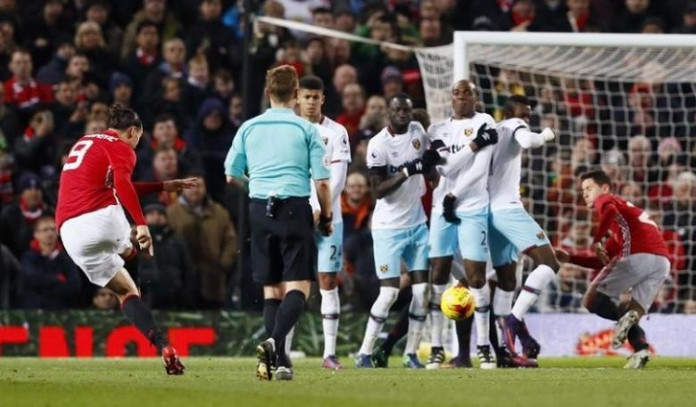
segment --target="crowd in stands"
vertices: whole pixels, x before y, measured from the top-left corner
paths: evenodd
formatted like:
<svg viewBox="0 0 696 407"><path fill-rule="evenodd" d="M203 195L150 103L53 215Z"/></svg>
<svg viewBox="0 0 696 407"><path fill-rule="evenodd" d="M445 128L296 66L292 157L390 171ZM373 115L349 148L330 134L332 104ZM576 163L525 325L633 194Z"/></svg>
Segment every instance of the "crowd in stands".
<svg viewBox="0 0 696 407"><path fill-rule="evenodd" d="M364 159L367 141L386 125L387 97L402 91L409 93L418 109L426 107L421 75L416 57L409 52L333 38L319 37L264 24L254 24L246 43L242 1L222 0L0 0L0 151L0 308L113 308L117 303L108 290L91 286L62 249L52 217L62 165L73 142L84 134L105 130L108 106L114 102L136 109L142 116L146 134L137 149L136 181L163 181L192 175L203 178L200 187L177 194L164 192L140 198L154 239L155 259L141 259L138 275L145 299L159 309L258 309L259 287L252 286L244 258L248 251L244 193L225 183L222 164L240 123L266 108L263 92L266 69L288 63L302 74L317 74L327 86L324 112L348 129L353 158L342 199L346 266L340 277L346 306L364 308L372 304L376 288L370 231L371 197ZM533 128L553 127L559 135L558 147L526 155L522 192L535 216L556 244L576 251L589 250L593 220L582 208L575 177L590 166L600 166L613 174L619 194L648 209L663 230L673 252L673 279L666 285L658 311L696 311L696 178L692 156L696 149L696 101L692 84L648 83L616 84L569 78L548 78L541 86L524 73L487 67L475 73L486 111L499 117L499 108L509 94L524 93L534 101ZM436 46L451 43L454 30L658 33L696 34L696 0L394 0L269 0L249 2L258 14L301 21L377 40L416 46ZM564 265L557 290L549 294L549 303L571 311L579 307L578 297L592 272ZM244 58L248 58L250 70L243 73Z"/></svg>

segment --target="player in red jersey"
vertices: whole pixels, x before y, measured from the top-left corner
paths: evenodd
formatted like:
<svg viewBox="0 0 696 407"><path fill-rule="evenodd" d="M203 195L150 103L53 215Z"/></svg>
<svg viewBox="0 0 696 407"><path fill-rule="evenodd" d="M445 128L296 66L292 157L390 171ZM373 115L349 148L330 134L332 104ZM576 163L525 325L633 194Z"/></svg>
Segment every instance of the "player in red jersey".
<svg viewBox="0 0 696 407"><path fill-rule="evenodd" d="M136 239L141 249L146 250L153 256L152 241L137 195L162 190L173 191L197 185L195 179L178 180L161 183L131 183L131 177L136 161L135 149L142 135L142 122L133 110L114 105L109 112L108 129L100 134L90 134L79 139L70 150L61 175L56 215L56 224L66 250L71 258L85 273L91 282L102 287L108 287L117 295L125 315L161 352L167 374L183 374L185 369L176 352L156 326L150 311L140 299L138 288L124 267L125 261L134 258L137 253L130 240L131 227L122 208L127 210L136 225Z"/></svg>
<svg viewBox="0 0 696 407"><path fill-rule="evenodd" d="M621 198L611 193L611 180L607 174L602 171L592 171L581 176L583 196L587 206L592 208L599 215L600 223L595 235L593 244L596 256L571 255L562 249L556 249L557 258L563 262L569 262L585 267L603 269L592 282L585 296L583 303L588 310L604 318L618 321L615 327L612 345L616 349L622 346L627 337L635 352L630 358L625 368L642 368L648 360L649 354L644 331L638 325L640 318L647 312L657 295L670 270L669 253L659 229L646 212ZM624 306L618 305L620 295L630 290L631 301Z"/></svg>

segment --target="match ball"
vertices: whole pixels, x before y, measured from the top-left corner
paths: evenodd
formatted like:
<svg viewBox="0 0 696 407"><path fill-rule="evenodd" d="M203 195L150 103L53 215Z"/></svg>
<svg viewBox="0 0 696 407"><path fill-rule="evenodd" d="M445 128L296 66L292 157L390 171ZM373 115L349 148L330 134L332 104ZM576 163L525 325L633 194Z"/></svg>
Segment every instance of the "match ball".
<svg viewBox="0 0 696 407"><path fill-rule="evenodd" d="M472 294L466 287L459 285L451 286L442 294L441 301L441 310L446 317L453 320L464 320L472 316L475 308L475 302Z"/></svg>

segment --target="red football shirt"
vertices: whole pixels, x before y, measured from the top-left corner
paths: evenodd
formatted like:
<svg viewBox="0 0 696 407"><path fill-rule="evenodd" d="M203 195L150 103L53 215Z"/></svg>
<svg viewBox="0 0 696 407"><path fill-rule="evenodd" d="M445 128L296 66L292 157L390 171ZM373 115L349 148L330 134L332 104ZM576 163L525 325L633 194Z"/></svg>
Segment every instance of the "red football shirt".
<svg viewBox="0 0 696 407"><path fill-rule="evenodd" d="M625 256L638 253L646 253L670 257L661 233L657 226L650 218L646 212L621 198L612 194L603 194L594 203L594 208L599 215L600 225L595 236L595 242L600 241L610 229L613 237L617 242L620 248L620 255Z"/></svg>
<svg viewBox="0 0 696 407"><path fill-rule="evenodd" d="M131 177L136 161L136 156L133 148L125 142L119 139L116 133L108 130L100 134L85 135L76 142L70 151L61 175L56 213L56 223L59 231L63 222L72 218L104 208L111 205L122 204L131 216L136 225L146 225L145 219L139 203L136 188L131 181Z"/></svg>

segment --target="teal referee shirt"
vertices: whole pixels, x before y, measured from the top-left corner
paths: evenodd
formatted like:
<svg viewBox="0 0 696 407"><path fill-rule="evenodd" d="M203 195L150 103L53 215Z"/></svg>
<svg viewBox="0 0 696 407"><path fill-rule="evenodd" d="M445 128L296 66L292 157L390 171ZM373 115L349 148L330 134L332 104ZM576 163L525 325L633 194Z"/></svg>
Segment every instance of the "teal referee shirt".
<svg viewBox="0 0 696 407"><path fill-rule="evenodd" d="M296 116L293 110L286 108L271 108L262 114L243 123L237 132L225 162L225 172L227 176L240 177L248 173L249 181L249 197L254 198L265 199L272 194L281 199L292 197L310 197L310 177L317 179L330 179L330 172L324 162L325 149L316 127L308 121Z"/></svg>

